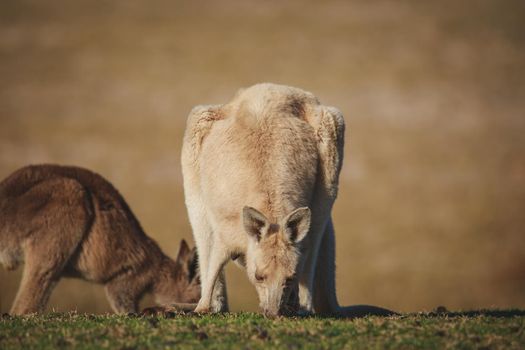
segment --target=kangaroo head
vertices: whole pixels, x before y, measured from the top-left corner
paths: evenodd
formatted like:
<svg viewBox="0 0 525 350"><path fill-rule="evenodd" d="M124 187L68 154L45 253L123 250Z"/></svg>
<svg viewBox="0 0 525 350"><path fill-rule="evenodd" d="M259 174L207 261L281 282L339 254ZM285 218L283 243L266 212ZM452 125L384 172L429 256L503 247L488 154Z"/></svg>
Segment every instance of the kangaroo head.
<svg viewBox="0 0 525 350"><path fill-rule="evenodd" d="M309 231L311 215L310 209L306 207L296 209L289 214L278 224L269 222L265 215L251 207L243 207L243 222L244 228L249 237L249 241L246 256L246 269L250 280L256 288L261 307L265 315L271 317L279 315L285 312L290 296L297 288L296 272L300 257L299 244Z"/></svg>
<svg viewBox="0 0 525 350"><path fill-rule="evenodd" d="M165 274L164 278L159 278L158 285L154 293L157 303L162 304L168 304L177 302L184 303L195 303L199 301L201 293L200 276L198 269L198 257L196 248L190 248L184 239L180 244L179 250L175 261L169 260L169 263L165 265L168 271L159 271L161 276Z"/></svg>

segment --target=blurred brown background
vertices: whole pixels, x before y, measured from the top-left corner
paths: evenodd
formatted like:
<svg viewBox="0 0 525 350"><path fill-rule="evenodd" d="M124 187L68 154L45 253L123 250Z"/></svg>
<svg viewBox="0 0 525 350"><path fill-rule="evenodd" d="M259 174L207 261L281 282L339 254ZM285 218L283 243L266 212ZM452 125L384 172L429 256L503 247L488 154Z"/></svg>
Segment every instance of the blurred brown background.
<svg viewBox="0 0 525 350"><path fill-rule="evenodd" d="M121 191L149 234L173 257L181 238L192 239L184 205L179 158L185 119L193 105L227 102L240 87L267 81L297 86L313 92L326 104L336 106L344 112L347 124L346 156L335 213L337 236L337 287L341 304L372 303L404 311L428 310L442 304L452 309L491 307L525 307L525 6L523 1L257 1L184 2L168 1L31 1L5 0L0 4L0 178L26 164L47 162L81 165L103 174ZM105 312L109 310L102 287L74 280L63 280L52 296L48 309ZM257 299L243 272L232 265L228 269L229 296L233 310L256 310ZM0 268L0 312L8 311L16 291L21 270L11 274Z"/></svg>

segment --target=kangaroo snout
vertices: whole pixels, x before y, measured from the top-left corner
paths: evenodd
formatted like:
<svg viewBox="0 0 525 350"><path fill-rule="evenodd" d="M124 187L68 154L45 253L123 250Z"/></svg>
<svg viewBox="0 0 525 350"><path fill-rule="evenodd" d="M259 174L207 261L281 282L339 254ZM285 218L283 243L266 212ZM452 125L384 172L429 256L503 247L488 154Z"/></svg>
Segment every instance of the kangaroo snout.
<svg viewBox="0 0 525 350"><path fill-rule="evenodd" d="M283 302L282 301L279 307L266 307L268 308L263 307L262 310L265 317L271 319L282 316L292 316L297 314L298 310L294 307Z"/></svg>

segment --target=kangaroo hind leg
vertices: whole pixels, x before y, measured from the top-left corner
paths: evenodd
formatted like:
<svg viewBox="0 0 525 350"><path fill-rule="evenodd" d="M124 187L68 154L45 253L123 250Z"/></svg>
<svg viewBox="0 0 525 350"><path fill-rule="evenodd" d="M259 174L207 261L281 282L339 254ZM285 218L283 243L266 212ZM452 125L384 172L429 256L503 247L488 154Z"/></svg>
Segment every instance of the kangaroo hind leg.
<svg viewBox="0 0 525 350"><path fill-rule="evenodd" d="M64 269L79 245L90 224L91 215L87 205L87 195L84 189L78 182L68 179L55 179L43 182L26 193L24 201L31 203L34 197L40 198L46 197L37 208L31 211L31 218L28 222L28 231L31 232L23 242L25 264L21 283L11 310L11 314L23 314L43 311L53 288L60 278Z"/></svg>
<svg viewBox="0 0 525 350"><path fill-rule="evenodd" d="M314 286L314 308L316 313L322 315L337 315L339 311L339 306L336 295L335 274L335 234L332 219L330 219L323 235L319 249L319 253L316 266Z"/></svg>

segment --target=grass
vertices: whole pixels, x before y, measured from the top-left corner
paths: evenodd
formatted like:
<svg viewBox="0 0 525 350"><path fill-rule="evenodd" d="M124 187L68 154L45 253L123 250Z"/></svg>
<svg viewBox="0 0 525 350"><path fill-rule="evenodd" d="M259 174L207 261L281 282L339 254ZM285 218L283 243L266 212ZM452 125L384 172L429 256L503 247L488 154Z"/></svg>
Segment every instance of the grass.
<svg viewBox="0 0 525 350"><path fill-rule="evenodd" d="M198 316L194 315L136 316L98 315L71 313L53 313L35 316L15 317L5 315L0 318L0 349L51 349L67 347L84 348L140 349L149 348L206 348L223 349L284 348L288 349L303 348L317 349L350 348L413 348L436 349L446 348L477 349L517 349L525 347L525 311L509 310L505 311L485 311L461 313L421 313L388 318L368 317L359 319L307 318L284 318L269 320L258 314L250 313Z"/></svg>

